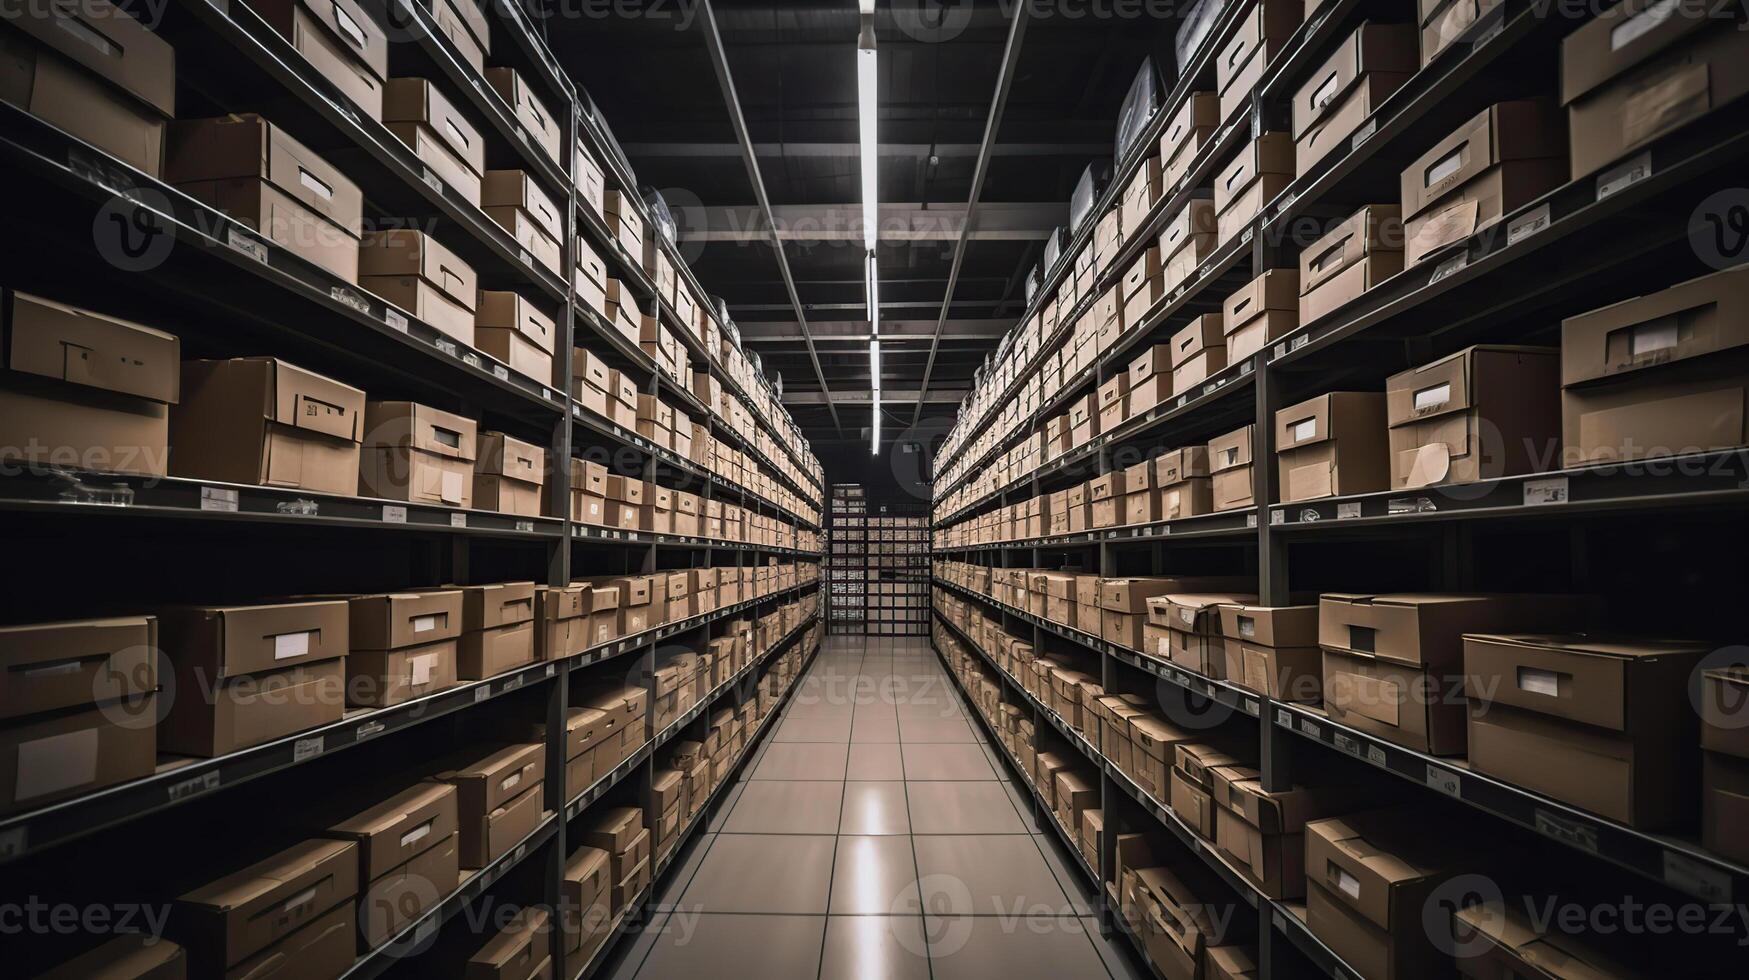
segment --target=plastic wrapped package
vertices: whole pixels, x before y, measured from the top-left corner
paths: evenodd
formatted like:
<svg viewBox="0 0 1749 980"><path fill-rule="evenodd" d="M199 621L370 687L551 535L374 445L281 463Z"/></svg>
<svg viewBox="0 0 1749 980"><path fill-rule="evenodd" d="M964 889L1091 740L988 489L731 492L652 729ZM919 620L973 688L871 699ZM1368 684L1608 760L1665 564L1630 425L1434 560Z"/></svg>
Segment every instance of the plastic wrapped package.
<svg viewBox="0 0 1749 980"><path fill-rule="evenodd" d="M671 245L676 244L677 228L672 213L660 192L652 188L642 188L641 193L651 223Z"/></svg>
<svg viewBox="0 0 1749 980"><path fill-rule="evenodd" d="M1101 159L1089 163L1078 181L1071 198L1069 210L1069 233L1071 237L1078 233L1099 199L1111 181L1113 173L1112 161Z"/></svg>
<svg viewBox="0 0 1749 980"><path fill-rule="evenodd" d="M1144 60L1137 73L1120 108L1115 153L1115 159L1122 161L1138 141L1150 120L1159 107L1160 99L1158 78L1151 58Z"/></svg>
<svg viewBox="0 0 1749 980"><path fill-rule="evenodd" d="M1180 75L1193 58L1204 42L1209 36L1222 9L1222 3L1217 0L1198 0L1184 15L1174 40L1174 51Z"/></svg>
<svg viewBox="0 0 1749 980"><path fill-rule="evenodd" d="M1040 267L1043 275L1048 277L1058 262L1062 259L1065 242L1065 230L1061 225L1052 230L1046 241Z"/></svg>

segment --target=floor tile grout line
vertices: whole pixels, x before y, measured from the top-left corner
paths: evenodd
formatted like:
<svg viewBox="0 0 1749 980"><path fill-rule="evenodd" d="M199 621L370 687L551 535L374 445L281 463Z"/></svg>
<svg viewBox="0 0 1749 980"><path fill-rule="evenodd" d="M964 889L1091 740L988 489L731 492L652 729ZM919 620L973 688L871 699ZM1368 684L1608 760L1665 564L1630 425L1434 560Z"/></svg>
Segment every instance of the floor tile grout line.
<svg viewBox="0 0 1749 980"><path fill-rule="evenodd" d="M922 890L922 876L917 851L915 827L910 809L909 790L910 781L905 762L903 727L897 725L898 729L901 785L904 797L908 835L906 839L913 855L914 884L917 890L918 908L917 922L923 942L925 965L930 978L934 980L934 955L933 944L929 942L929 925Z"/></svg>
<svg viewBox="0 0 1749 980"><path fill-rule="evenodd" d="M848 780L841 782L841 794L838 820L833 838L833 852L828 877L825 905L827 916L822 923L820 950L816 970L816 980L823 980L823 976L826 946L830 933L830 914L837 867L836 862L838 850L842 835L835 832L842 831L843 809ZM866 660L866 644L863 653L858 659L857 673L860 673L862 663ZM848 750L846 750L846 771L848 766Z"/></svg>

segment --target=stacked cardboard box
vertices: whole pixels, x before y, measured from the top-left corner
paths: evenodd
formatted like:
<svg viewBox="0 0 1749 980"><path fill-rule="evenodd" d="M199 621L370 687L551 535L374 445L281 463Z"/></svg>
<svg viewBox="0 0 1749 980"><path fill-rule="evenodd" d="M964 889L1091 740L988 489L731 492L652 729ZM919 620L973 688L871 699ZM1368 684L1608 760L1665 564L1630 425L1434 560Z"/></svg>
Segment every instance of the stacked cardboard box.
<svg viewBox="0 0 1749 980"><path fill-rule="evenodd" d="M366 402L364 439L360 462L359 491L361 495L435 506L471 508L473 497L473 464L477 456L477 429L475 421L413 402Z"/></svg>
<svg viewBox="0 0 1749 980"><path fill-rule="evenodd" d="M653 857L651 850L652 835L646 824L644 810L634 807L618 807L597 814L585 815L581 838L582 844L605 851L611 856L609 861L613 915L621 914L650 882Z"/></svg>
<svg viewBox="0 0 1749 980"><path fill-rule="evenodd" d="M508 582L463 587L462 626L458 656L458 676L465 680L483 680L535 661L536 649L534 639L534 604L535 588L533 582Z"/></svg>
<svg viewBox="0 0 1749 980"><path fill-rule="evenodd" d="M453 687L458 677L458 644L463 622L461 591L451 589L348 597L350 650L346 660L346 701L351 706L386 707Z"/></svg>
<svg viewBox="0 0 1749 980"><path fill-rule="evenodd" d="M338 977L352 966L357 954L360 858L357 845L349 840L310 839L180 894L170 909L170 933L187 951L192 976L251 976L282 962L296 963L301 975L325 978Z"/></svg>
<svg viewBox="0 0 1749 980"><path fill-rule="evenodd" d="M1707 669L1703 676L1701 700L1702 794L1702 841L1707 848L1740 864L1749 863L1749 707L1749 667Z"/></svg>
<svg viewBox="0 0 1749 980"><path fill-rule="evenodd" d="M1364 140L1362 125L1419 68L1416 35L1413 25L1365 23L1356 29L1295 94L1292 105L1294 152L1297 173L1307 173L1335 150L1353 145L1351 140Z"/></svg>
<svg viewBox="0 0 1749 980"><path fill-rule="evenodd" d="M358 863L357 875L363 904L358 924L363 949L371 949L383 944L432 908L447 892L446 886L459 879L458 795L453 785L423 781L330 826L325 835L354 844Z"/></svg>
<svg viewBox="0 0 1749 980"><path fill-rule="evenodd" d="M553 319L516 292L481 289L476 307L476 343L481 351L504 363L512 370L543 384L555 381L554 346L557 335Z"/></svg>
<svg viewBox="0 0 1749 980"><path fill-rule="evenodd" d="M170 411L170 440L175 449L171 470L173 475L236 483L292 488L352 496L358 491L366 396L363 391L274 358L243 358L227 360L183 362L180 402Z"/></svg>
<svg viewBox="0 0 1749 980"><path fill-rule="evenodd" d="M1274 420L1278 460L1279 502L1290 503L1341 495L1368 493L1388 488L1390 463L1386 418L1386 397L1380 392L1330 392L1277 411Z"/></svg>
<svg viewBox="0 0 1749 980"><path fill-rule="evenodd" d="M499 931L468 959L463 969L463 980L536 980L552 975L549 937L550 923L548 910L529 906Z"/></svg>
<svg viewBox="0 0 1749 980"><path fill-rule="evenodd" d="M368 232L359 243L357 263L358 283L437 330L470 346L475 345L475 315L479 282L474 269L434 237L416 229L392 228Z"/></svg>
<svg viewBox="0 0 1749 980"><path fill-rule="evenodd" d="M479 433L473 480L473 507L521 516L536 517L541 515L546 469L546 454L544 449L500 432Z"/></svg>
<svg viewBox="0 0 1749 980"><path fill-rule="evenodd" d="M481 205L481 186L485 165L485 144L478 129L458 110L438 85L422 77L388 78L383 90L382 119L386 127L398 138L444 183L477 207Z"/></svg>
<svg viewBox="0 0 1749 980"><path fill-rule="evenodd" d="M585 846L572 852L566 864L562 879L562 891L564 902L562 923L565 955L568 959L574 955L586 963L609 936L618 910L613 904L614 888L611 876L612 854L601 847Z"/></svg>
<svg viewBox="0 0 1749 980"><path fill-rule="evenodd" d="M461 868L480 869L503 856L535 830L544 815L545 746L538 743L516 743L492 751L471 750L461 753L452 765L440 771L435 780L455 786L457 801Z"/></svg>
<svg viewBox="0 0 1749 980"><path fill-rule="evenodd" d="M1225 663L1224 677L1227 681L1279 700L1319 704L1322 699L1321 651L1318 645L1318 606L1312 605L1270 607L1241 603L1222 604L1219 611Z"/></svg>

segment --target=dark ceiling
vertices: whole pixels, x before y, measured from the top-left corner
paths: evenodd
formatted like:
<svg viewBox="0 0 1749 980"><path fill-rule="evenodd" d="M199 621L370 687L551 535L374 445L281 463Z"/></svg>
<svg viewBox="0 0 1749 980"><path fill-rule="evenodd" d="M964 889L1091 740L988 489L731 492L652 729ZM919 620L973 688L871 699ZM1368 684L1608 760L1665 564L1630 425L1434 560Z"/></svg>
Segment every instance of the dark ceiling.
<svg viewBox="0 0 1749 980"><path fill-rule="evenodd" d="M870 379L862 265L855 57L859 20L857 0L715 0L710 5L838 421L835 425L769 240L711 55L704 0L547 0L549 41L570 75L599 107L641 185L659 190L675 213L682 247L704 286L725 299L745 341L782 380L786 404L812 442L867 440ZM974 224L928 383L923 418L951 418L975 370L1025 307L1024 278L1039 262L1048 232L1067 221L1067 201L1089 161L1110 157L1119 106L1144 56L1169 51L1175 22L1162 13L1180 4L1150 0L878 0L875 22L880 62L879 108L881 227L879 258L885 431L898 434L913 418L1010 29L1010 14L1019 3L1032 3Z"/></svg>

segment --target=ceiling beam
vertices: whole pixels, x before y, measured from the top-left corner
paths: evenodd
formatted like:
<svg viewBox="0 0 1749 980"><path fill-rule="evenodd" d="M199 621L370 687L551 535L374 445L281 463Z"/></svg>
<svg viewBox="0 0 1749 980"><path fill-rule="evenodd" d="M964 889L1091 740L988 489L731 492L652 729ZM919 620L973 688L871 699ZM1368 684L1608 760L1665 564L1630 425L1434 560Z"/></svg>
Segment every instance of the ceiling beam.
<svg viewBox="0 0 1749 980"><path fill-rule="evenodd" d="M841 405L866 406L872 404L872 392L843 392L831 395L815 391L786 391L783 397L784 404L799 406ZM905 402L920 398L931 403L956 404L966 395L968 388L940 389L925 394L918 389L898 390L882 390L882 401Z"/></svg>
<svg viewBox="0 0 1749 980"><path fill-rule="evenodd" d="M665 158L734 157L740 154L739 144L717 141L664 141L660 142L629 142L621 145L628 156L640 159ZM992 154L998 157L1037 157L1060 156L1087 158L1111 153L1110 141L1096 143L1064 142L1022 142L998 143ZM850 158L859 155L859 143L852 141L820 141L763 142L755 144L755 151L760 157L815 158ZM958 158L975 156L979 148L977 143L882 142L879 147L880 156L900 158L930 156Z"/></svg>
<svg viewBox="0 0 1749 980"><path fill-rule="evenodd" d="M947 321L943 330L943 337L960 340L997 341L1017 321L1009 319L958 319ZM759 344L769 343L798 342L802 339L797 324L793 321L737 322L743 342ZM817 343L844 341L866 344L871 336L869 321L864 320L818 321L810 324L810 332ZM884 342L926 341L932 338L936 324L935 320L892 320L882 319L880 339Z"/></svg>
<svg viewBox="0 0 1749 980"><path fill-rule="evenodd" d="M878 239L884 243L977 240L1042 241L1067 220L1066 202L1041 203L988 203L977 209L975 227L968 227L969 206L952 204L883 203L878 210ZM861 208L855 205L776 205L769 210L780 241L801 243L854 242L860 249L863 238ZM745 242L766 240L771 235L764 210L758 205L693 206L682 209L680 242Z"/></svg>
<svg viewBox="0 0 1749 980"><path fill-rule="evenodd" d="M771 235L770 242L813 365L833 420L834 428L842 433L842 425L830 397L830 390L808 329L807 320L781 239L775 232L779 226L773 215L759 165L740 105L713 7L710 0L703 0L698 9L708 52L721 89L737 139L742 148L749 179Z"/></svg>
<svg viewBox="0 0 1749 980"><path fill-rule="evenodd" d="M955 247L945 294L941 306L935 335L929 353L911 422L914 427L920 417L926 400L941 333L947 320L964 257L968 239L965 233L976 223L980 196L990 163L991 154L1006 106L1028 20L1030 4L1020 4L1015 9L1006 42L1001 66L971 184L966 211L967 221Z"/></svg>

